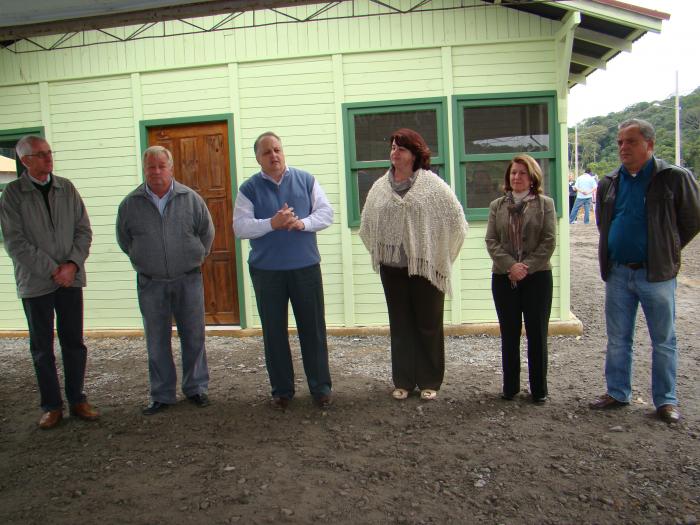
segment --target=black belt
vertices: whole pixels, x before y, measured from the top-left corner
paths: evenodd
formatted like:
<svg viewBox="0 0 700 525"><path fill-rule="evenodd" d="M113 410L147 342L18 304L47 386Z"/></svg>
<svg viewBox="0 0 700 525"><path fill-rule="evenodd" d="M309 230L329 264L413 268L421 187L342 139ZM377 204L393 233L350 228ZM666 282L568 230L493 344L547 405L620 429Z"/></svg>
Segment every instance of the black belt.
<svg viewBox="0 0 700 525"><path fill-rule="evenodd" d="M623 266L625 266L633 270L636 270L644 268L646 264L642 262L635 262L633 263L624 263Z"/></svg>

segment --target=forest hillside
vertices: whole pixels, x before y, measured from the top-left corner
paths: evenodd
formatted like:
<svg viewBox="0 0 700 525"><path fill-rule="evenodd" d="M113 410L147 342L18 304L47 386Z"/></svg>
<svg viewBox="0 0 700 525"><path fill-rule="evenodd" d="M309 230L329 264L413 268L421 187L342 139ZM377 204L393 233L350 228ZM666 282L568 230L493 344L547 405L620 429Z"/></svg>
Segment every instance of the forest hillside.
<svg viewBox="0 0 700 525"><path fill-rule="evenodd" d="M649 121L656 129L655 155L671 163L675 163L675 97L670 97L662 101L641 102L628 107L621 111L585 119L578 124L579 173L587 166L595 173L601 175L608 173L619 165L616 140L618 124L627 119L636 117ZM680 97L681 165L693 171L697 178L700 173L700 86L691 93ZM574 127L569 129L569 164L570 172L574 172Z"/></svg>

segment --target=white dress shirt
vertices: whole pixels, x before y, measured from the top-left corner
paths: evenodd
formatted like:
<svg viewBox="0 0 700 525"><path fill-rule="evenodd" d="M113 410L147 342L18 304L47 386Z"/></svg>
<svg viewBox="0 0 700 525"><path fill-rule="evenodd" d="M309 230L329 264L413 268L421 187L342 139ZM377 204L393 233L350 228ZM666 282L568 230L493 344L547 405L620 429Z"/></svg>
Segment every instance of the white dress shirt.
<svg viewBox="0 0 700 525"><path fill-rule="evenodd" d="M263 219L256 219L254 213L254 205L243 193L239 191L236 198L233 216L233 226L236 237L244 239L256 239L272 231L271 218ZM305 226L303 231L316 232L324 229L332 224L334 212L323 190L315 178L311 196L312 204L311 214L301 220ZM262 171L261 176L279 186L287 174L287 168L278 182Z"/></svg>

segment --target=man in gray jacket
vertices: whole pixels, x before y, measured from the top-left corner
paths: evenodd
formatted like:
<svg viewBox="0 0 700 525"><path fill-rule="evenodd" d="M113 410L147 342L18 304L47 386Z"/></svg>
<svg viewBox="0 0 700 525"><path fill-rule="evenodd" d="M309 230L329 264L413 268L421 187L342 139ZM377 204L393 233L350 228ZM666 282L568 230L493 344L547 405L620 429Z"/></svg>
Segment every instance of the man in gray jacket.
<svg viewBox="0 0 700 525"><path fill-rule="evenodd" d="M56 327L61 346L65 383L65 393L73 416L86 420L96 420L100 414L87 403L83 388L87 356L87 350L83 341L83 298L82 289L86 283L84 263L88 256L92 238L90 223L83 201L71 181L53 174L53 154L47 141L41 137L28 135L20 139L16 146L17 154L26 169L19 178L9 183L0 196L0 219L6 251L13 262L18 295L21 299L27 320L30 340L30 349L38 382L43 413L39 423L41 429L50 429L59 424L63 416L63 404L53 348L54 312L56 317Z"/></svg>
<svg viewBox="0 0 700 525"><path fill-rule="evenodd" d="M137 292L144 325L148 355L151 402L143 411L144 415L152 415L165 409L176 402L176 371L171 348L172 318L175 318L181 345L183 375L182 390L186 397L200 408L208 405L208 386L209 376L205 347L205 317L203 283L200 267L209 253L214 237L214 228L211 217L204 201L196 192L173 179L173 158L170 151L160 146L152 146L143 153L143 167L146 181L125 197L119 207L117 221L117 240L122 250L128 255L137 274Z"/></svg>

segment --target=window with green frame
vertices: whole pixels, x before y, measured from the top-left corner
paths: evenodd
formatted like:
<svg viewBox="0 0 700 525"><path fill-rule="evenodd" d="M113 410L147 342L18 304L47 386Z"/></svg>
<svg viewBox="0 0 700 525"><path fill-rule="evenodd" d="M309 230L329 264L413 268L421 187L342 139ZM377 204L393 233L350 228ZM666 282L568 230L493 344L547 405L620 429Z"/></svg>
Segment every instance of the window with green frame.
<svg viewBox="0 0 700 525"><path fill-rule="evenodd" d="M455 97L454 105L455 145L458 169L457 182L457 193L462 201L468 219L477 220L487 219L489 202L502 195L505 171L511 159L518 154L527 154L536 159L541 166L544 178L544 193L553 197L556 203L559 190L558 172L559 158L559 137L556 114L556 96L554 92L516 96L510 95L493 95L477 97Z"/></svg>
<svg viewBox="0 0 700 525"><path fill-rule="evenodd" d="M343 104L343 117L345 141L346 181L348 204L348 221L350 227L359 226L361 213L367 194L373 183L383 175L390 166L389 154L391 145L389 139L392 133L400 128L410 128L422 135L432 153L431 169L447 181L448 161L446 98L427 98L393 101Z"/></svg>

